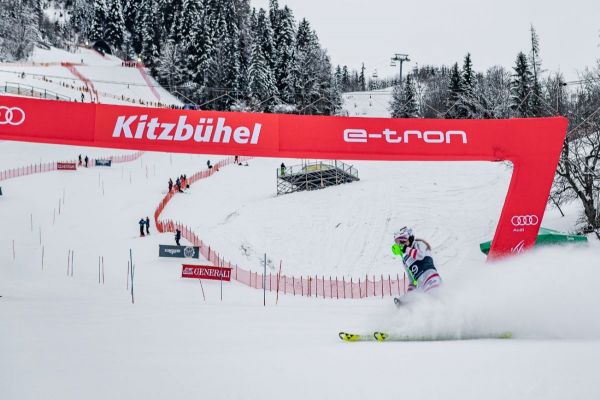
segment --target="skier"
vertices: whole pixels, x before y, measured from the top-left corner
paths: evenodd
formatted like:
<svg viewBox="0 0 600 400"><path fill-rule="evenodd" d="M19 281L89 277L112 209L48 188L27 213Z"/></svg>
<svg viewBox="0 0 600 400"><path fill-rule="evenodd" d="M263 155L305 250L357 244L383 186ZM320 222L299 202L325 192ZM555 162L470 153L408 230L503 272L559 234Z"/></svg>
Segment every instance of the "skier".
<svg viewBox="0 0 600 400"><path fill-rule="evenodd" d="M415 239L412 229L408 227L404 227L394 234L394 243L392 247L393 254L402 257L403 265L407 275L411 281L408 288L409 292L415 290L427 292L440 286L442 282L440 275L435 267L431 253L431 246L424 239Z"/></svg>
<svg viewBox="0 0 600 400"><path fill-rule="evenodd" d="M177 246L180 246L181 232L178 228L177 230L176 228L175 239Z"/></svg>
<svg viewBox="0 0 600 400"><path fill-rule="evenodd" d="M149 235L150 233L149 229L150 223L150 221L148 217L146 217L145 222L146 230L146 234Z"/></svg>
<svg viewBox="0 0 600 400"><path fill-rule="evenodd" d="M144 231L145 221L143 217L139 222L140 228L140 236L143 237L145 236Z"/></svg>

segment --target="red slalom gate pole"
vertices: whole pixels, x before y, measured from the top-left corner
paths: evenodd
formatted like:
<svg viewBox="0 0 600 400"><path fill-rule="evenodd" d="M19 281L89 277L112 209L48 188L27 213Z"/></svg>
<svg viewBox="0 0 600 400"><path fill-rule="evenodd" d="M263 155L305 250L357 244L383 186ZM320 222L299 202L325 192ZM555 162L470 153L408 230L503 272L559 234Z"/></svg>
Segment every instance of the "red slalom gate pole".
<svg viewBox="0 0 600 400"><path fill-rule="evenodd" d="M280 260L280 266L279 271L277 276L277 280L276 297L276 306L278 303L278 297L280 282L281 273L282 265L282 260Z"/></svg>

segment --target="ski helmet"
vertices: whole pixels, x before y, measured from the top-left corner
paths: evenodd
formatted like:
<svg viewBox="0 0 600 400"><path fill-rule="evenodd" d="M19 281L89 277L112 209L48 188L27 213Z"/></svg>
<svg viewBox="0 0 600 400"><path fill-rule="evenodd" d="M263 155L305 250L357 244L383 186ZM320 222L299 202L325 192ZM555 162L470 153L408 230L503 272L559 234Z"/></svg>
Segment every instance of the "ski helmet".
<svg viewBox="0 0 600 400"><path fill-rule="evenodd" d="M413 237L413 232L411 228L406 226L404 227L403 227L398 231L394 234L394 241L398 244L404 244L408 242L409 242L410 238Z"/></svg>

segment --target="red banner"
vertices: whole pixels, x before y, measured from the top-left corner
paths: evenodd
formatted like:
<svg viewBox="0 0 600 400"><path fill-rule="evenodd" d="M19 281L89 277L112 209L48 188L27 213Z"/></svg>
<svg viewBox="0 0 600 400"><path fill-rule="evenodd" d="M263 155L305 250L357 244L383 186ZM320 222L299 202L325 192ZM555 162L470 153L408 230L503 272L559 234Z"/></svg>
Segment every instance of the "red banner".
<svg viewBox="0 0 600 400"><path fill-rule="evenodd" d="M76 170L76 165L75 163L57 162L57 170Z"/></svg>
<svg viewBox="0 0 600 400"><path fill-rule="evenodd" d="M231 268L225 268L209 266L199 265L190 265L182 264L182 278L203 279L215 280L230 281L231 277Z"/></svg>
<svg viewBox="0 0 600 400"><path fill-rule="evenodd" d="M515 168L489 254L491 258L522 251L534 245L544 212L566 131L568 121L564 117L499 120L444 120L332 117L178 110L55 101L6 96L0 96L0 139L141 150L207 154L221 154L294 158L318 158L348 160L493 161L510 160ZM522 217L538 222L522 226L511 222Z"/></svg>

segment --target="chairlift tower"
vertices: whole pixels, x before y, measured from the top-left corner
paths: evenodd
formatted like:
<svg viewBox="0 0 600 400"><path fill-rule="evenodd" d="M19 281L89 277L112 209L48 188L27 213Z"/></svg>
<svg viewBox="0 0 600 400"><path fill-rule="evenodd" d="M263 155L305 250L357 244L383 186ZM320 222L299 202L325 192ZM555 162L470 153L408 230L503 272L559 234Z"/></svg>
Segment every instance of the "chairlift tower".
<svg viewBox="0 0 600 400"><path fill-rule="evenodd" d="M390 66L394 66L398 65L396 63L400 64L399 65L399 85L403 84L402 83L402 72L403 62L409 62L410 60L407 54L400 54L396 53L391 59L391 63Z"/></svg>

